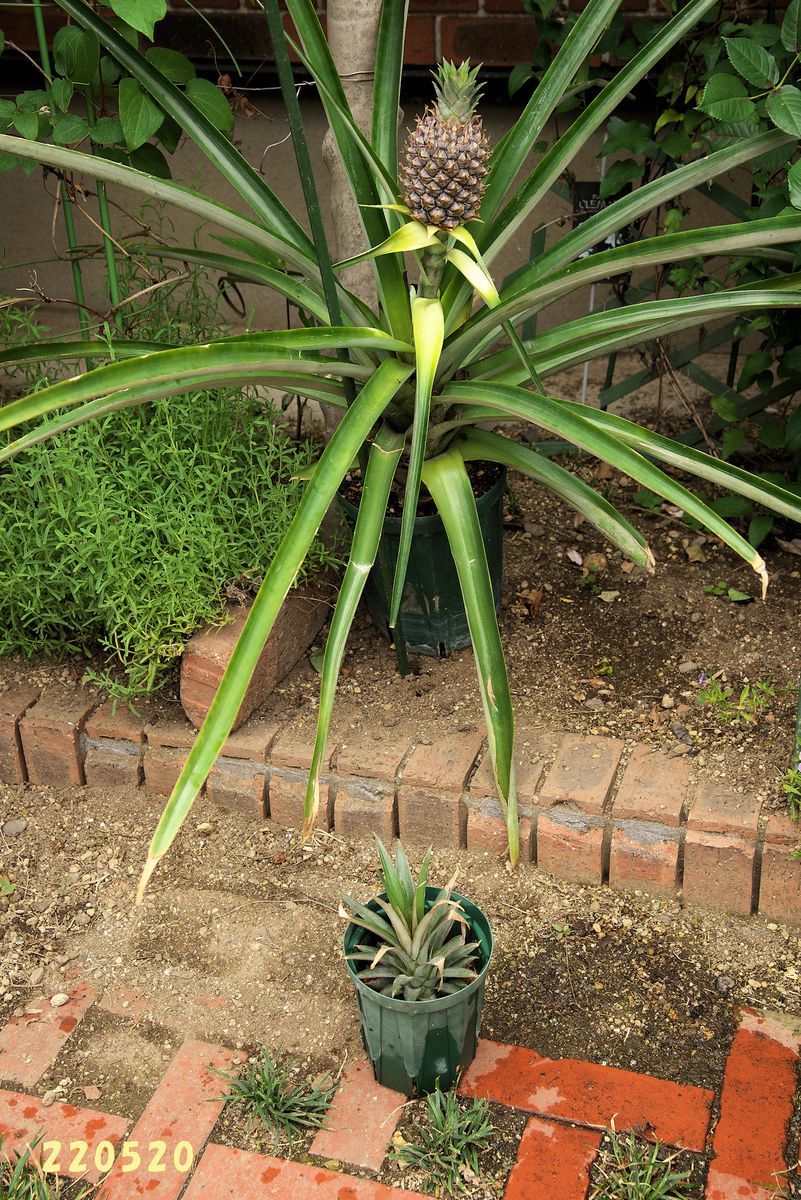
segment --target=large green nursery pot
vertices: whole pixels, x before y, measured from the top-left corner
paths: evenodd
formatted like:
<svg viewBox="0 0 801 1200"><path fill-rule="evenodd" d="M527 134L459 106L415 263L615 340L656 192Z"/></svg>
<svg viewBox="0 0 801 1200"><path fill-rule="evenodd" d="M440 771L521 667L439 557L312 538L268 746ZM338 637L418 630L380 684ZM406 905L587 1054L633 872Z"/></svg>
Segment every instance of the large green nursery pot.
<svg viewBox="0 0 801 1200"><path fill-rule="evenodd" d="M476 1055L486 978L493 950L493 936L488 919L478 905L453 891L450 896L461 905L470 923L470 938L478 942L481 965L477 978L453 994L422 1001L413 1001L385 996L360 980L349 957L359 943L371 940L364 929L352 922L348 924L344 937L344 948L348 970L356 987L363 1043L372 1063L376 1079L381 1084L411 1097L424 1095L436 1089L448 1090ZM438 887L426 887L426 911L441 892ZM375 897L366 906L377 913L381 911Z"/></svg>
<svg viewBox="0 0 801 1200"><path fill-rule="evenodd" d="M471 645L471 636L455 562L442 518L436 514L416 516L406 575L399 612L407 649L412 653L442 657ZM500 606L503 565L503 510L506 476L505 467L495 482L484 494L476 497L476 507L486 555L496 612ZM364 595L368 610L377 628L390 640L389 608L379 569L373 568L366 583ZM381 538L387 552L390 569L394 572L399 556L402 522L401 517L385 516ZM358 510L347 498L341 496L340 501L349 524L354 527Z"/></svg>

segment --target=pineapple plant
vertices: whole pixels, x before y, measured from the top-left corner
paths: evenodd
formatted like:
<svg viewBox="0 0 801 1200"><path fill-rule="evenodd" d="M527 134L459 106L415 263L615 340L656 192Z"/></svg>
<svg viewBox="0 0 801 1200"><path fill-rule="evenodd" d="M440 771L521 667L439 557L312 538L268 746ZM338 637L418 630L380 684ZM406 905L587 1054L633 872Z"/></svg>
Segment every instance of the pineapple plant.
<svg viewBox="0 0 801 1200"><path fill-rule="evenodd" d="M417 882L413 878L407 856L399 842L394 863L381 840L377 838L386 900L380 896L374 900L386 917L347 896L342 899L352 911L343 908L342 915L374 936L372 940L360 943L347 959L366 964L356 972L361 980L383 995L416 1002L456 993L478 977L480 966L478 955L479 943L467 940L469 923L461 904L452 896L450 884L440 890L426 911L426 886L431 850L426 853Z"/></svg>
<svg viewBox="0 0 801 1200"><path fill-rule="evenodd" d="M489 152L487 135L475 110L483 87L476 81L480 67L471 68L468 59L458 66L445 60L434 73L435 105L428 107L408 134L399 173L405 203L415 221L449 231L477 217L483 193Z"/></svg>

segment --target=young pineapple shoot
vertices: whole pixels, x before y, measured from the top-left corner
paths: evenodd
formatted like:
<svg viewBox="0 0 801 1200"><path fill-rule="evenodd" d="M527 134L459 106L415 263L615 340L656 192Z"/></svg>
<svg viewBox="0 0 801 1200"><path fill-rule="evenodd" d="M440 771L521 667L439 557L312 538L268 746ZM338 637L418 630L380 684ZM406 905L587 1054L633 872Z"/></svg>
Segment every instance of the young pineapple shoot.
<svg viewBox="0 0 801 1200"><path fill-rule="evenodd" d="M407 1000L425 1000L457 992L478 977L478 942L467 941L469 924L461 904L451 896L450 885L440 891L426 912L426 883L430 851L426 855L418 881L414 881L403 847L398 842L395 865L381 841L377 838L387 899L378 897L376 901L384 915L347 897L342 898L352 911L350 919L373 935L373 939L359 944L348 959L366 964L357 972L361 980L382 994Z"/></svg>
<svg viewBox="0 0 801 1200"><path fill-rule="evenodd" d="M416 221L448 231L473 219L478 215L487 170L488 140L480 116L475 112L482 86L476 81L480 67L471 68L468 60L458 66L445 60L434 73L435 105L428 107L408 134L399 174L405 203Z"/></svg>

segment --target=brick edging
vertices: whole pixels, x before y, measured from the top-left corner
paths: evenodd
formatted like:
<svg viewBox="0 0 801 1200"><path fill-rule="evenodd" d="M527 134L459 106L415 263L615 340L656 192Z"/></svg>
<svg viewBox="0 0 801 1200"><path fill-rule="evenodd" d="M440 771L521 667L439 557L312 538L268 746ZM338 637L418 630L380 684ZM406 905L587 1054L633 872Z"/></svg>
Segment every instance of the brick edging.
<svg viewBox="0 0 801 1200"><path fill-rule="evenodd" d="M571 882L641 889L650 894L726 911L801 924L801 862L789 859L801 830L787 815L767 810L758 798L729 790L711 780L692 781L688 761L640 744L630 751L618 738L518 730L518 795L521 819L521 858ZM478 729L464 729L437 743L405 740L383 727L331 745L321 778L320 824L345 836L402 836L407 842L504 852L505 834L485 742ZM0 782L142 787L154 794L169 795L197 733L182 716L151 723L80 688L56 687L41 692L27 687L0 693ZM229 738L206 783L206 793L215 804L290 827L300 827L313 738L308 722L264 725L251 720Z"/></svg>

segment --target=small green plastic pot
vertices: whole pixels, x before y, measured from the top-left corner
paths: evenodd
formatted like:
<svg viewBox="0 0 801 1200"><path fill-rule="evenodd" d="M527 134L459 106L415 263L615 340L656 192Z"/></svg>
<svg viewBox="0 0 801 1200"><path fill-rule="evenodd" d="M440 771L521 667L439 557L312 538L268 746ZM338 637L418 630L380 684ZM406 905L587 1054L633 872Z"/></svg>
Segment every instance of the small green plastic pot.
<svg viewBox="0 0 801 1200"><path fill-rule="evenodd" d="M400 612L407 649L412 653L442 657L472 644L457 572L443 523L439 514L416 516ZM503 509L506 475L505 468L492 487L476 501L497 612L500 603L503 562ZM390 638L388 605L378 572L376 568L370 573L365 587L364 598L373 621L385 637ZM400 517L387 516L384 520L382 538L388 553L390 568L394 571L399 549L401 524ZM354 526L358 509L348 500L340 495L340 502L349 525Z"/></svg>
<svg viewBox="0 0 801 1200"><path fill-rule="evenodd" d="M347 958L360 942L369 944L374 939L367 931L351 922L345 931L344 946L347 967L356 988L363 1044L372 1063L376 1079L382 1085L411 1097L422 1096L436 1089L448 1090L476 1055L486 976L493 950L493 936L488 920L480 908L468 899L454 892L451 896L460 903L470 923L468 939L479 942L480 969L478 978L454 994L423 1001L409 1001L382 995L359 979L355 964ZM442 890L429 886L426 890L426 911ZM374 898L367 905L377 912L382 912Z"/></svg>

